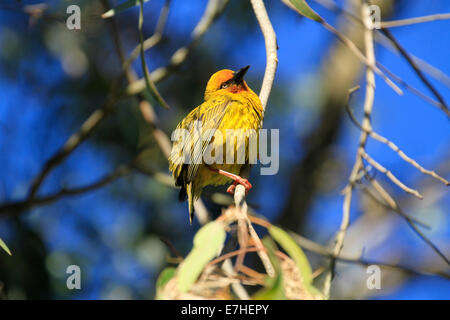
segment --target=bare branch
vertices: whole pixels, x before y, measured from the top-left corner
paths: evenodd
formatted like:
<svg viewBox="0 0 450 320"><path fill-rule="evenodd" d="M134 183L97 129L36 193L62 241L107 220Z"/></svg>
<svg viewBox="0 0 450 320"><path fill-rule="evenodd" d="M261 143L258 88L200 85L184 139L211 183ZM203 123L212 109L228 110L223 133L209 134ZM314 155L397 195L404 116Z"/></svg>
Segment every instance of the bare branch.
<svg viewBox="0 0 450 320"><path fill-rule="evenodd" d="M364 266L377 265L383 268L390 269L414 275L437 276L442 277L446 279L450 279L450 275L446 273L441 271L437 271L421 270L413 269L409 267L396 264L369 260L358 257L353 257L342 255L338 257L334 257L332 252L327 248L311 240L292 232L289 233L294 239L302 248L306 250L320 255L327 258L339 260L337 261L347 263L358 264Z"/></svg>
<svg viewBox="0 0 450 320"><path fill-rule="evenodd" d="M442 109L444 106L439 102L429 97L422 92L416 88L407 83L407 82L400 77L395 74L386 67L380 63L378 62L377 61L377 66L398 83L404 87L404 88L417 96L433 106L438 107L436 108Z"/></svg>
<svg viewBox="0 0 450 320"><path fill-rule="evenodd" d="M420 70L423 70L433 77L445 84L446 86L450 86L450 77L440 70L410 53L408 53L413 62L418 66ZM314 0L318 3L324 7L334 12L342 14L361 24L363 24L362 20L351 12L341 8L334 2L330 0ZM374 39L378 41L389 48L389 49L394 48L396 52L400 51L393 45L392 41L387 38L383 33L378 30L377 31L376 35L381 36ZM398 80L398 77L384 67L383 67L377 62L377 66L391 77L396 81L404 85L408 89L415 89L408 86L402 79ZM420 96L426 100L434 105L434 103L427 97L422 94L418 96ZM416 95L418 90L412 90ZM439 104L438 107L442 107Z"/></svg>
<svg viewBox="0 0 450 320"><path fill-rule="evenodd" d="M10 203L0 206L0 216L7 215L16 215L27 209L37 206L45 205L56 201L64 197L78 195L103 187L123 176L128 174L133 169L129 166L123 165L117 168L109 174L86 186L70 188L63 188L59 191L53 194L45 196L29 198L25 200Z"/></svg>
<svg viewBox="0 0 450 320"><path fill-rule="evenodd" d="M344 190L344 196L342 218L340 228L336 236L333 251L333 256L338 257L343 247L346 232L350 222L350 209L353 189L355 183L358 179L359 174L364 166L362 157L368 137L367 131L371 131L371 121L370 119L373 107L375 92L375 79L374 70L368 67L366 70L366 88L364 104L364 118L362 124L363 130L360 136L358 149L355 162L352 169L349 179L349 183ZM364 0L361 7L361 15L365 25L364 38L366 56L365 58L370 65L376 65L373 43L373 35L371 27L371 21L370 14L367 3ZM335 270L335 259L330 259L330 269L326 276L323 290L326 297L330 297L331 284Z"/></svg>
<svg viewBox="0 0 450 320"><path fill-rule="evenodd" d="M88 186L71 191L63 190L55 194L35 199L35 196L44 180L47 176L54 168L65 160L78 146L87 139L106 117L112 112L114 105L122 95L117 93L119 84L123 74L123 72L115 81L111 87L109 96L104 106L93 112L77 132L70 137L61 149L46 162L42 170L33 181L29 194L26 200L21 201L4 205L0 207L0 212L15 211L19 213L35 205L46 204L58 199L63 196L73 194L78 194L95 189L94 185L102 186L107 183L94 183L92 187ZM220 6L220 0L210 0L204 15L193 32L193 36L194 40L191 45L198 41L202 35L206 32L212 23L223 10L228 2L228 0L223 0ZM156 124L156 116L149 104L140 107L144 117L148 121L148 115L153 116L152 125L154 129L154 136L165 155L170 154L170 141L163 131L158 128ZM114 43L124 71L130 83L134 83L136 77L134 71L126 65L117 27L115 23L114 19L109 19L111 24ZM200 222L204 222L208 221L208 214L206 208L200 200L195 203L196 210ZM169 66L155 70L157 77L153 82L158 82L168 75L171 64ZM108 8L108 0L103 0L103 4ZM185 61L184 60L176 60L178 65ZM147 115L143 110L146 109Z"/></svg>
<svg viewBox="0 0 450 320"><path fill-rule="evenodd" d="M427 229L431 229L430 226L417 219L406 214L397 207L396 208L396 203L388 193L386 193L386 196L382 199L369 188L363 184L358 184L358 188L371 199L382 207L391 211L393 211L398 214L403 218L416 224L422 227ZM374 179L367 173L365 176L368 180ZM389 203L388 205L387 200Z"/></svg>
<svg viewBox="0 0 450 320"><path fill-rule="evenodd" d="M49 173L58 165L64 161L66 157L70 155L81 143L86 140L111 111L113 103L112 101L106 103L103 107L94 111L82 125L79 130L70 137L59 151L50 158L45 164L43 168L33 181L30 190L28 197L28 200L34 198L42 183Z"/></svg>
<svg viewBox="0 0 450 320"><path fill-rule="evenodd" d="M192 49L193 49L203 36L209 29L213 23L221 14L230 0L209 0L204 13L191 35L191 41L189 45L180 48L171 56L170 61L166 66L158 68L151 72L150 77L154 83L156 83L162 80L169 75L170 72L178 68L183 63L184 63ZM127 94L132 95L142 92L146 86L144 77L128 85L126 90Z"/></svg>
<svg viewBox="0 0 450 320"><path fill-rule="evenodd" d="M266 66L264 78L259 96L264 110L266 107L271 90L275 76L278 62L277 55L277 50L276 35L269 18L266 9L262 0L251 0L252 6L265 40L266 54ZM245 188L241 185L237 185L235 189L234 200L237 208L242 219L244 219L248 225L248 229L251 237L257 247L260 248L257 252L269 276L274 276L275 272L271 262L267 254L264 249L263 245L252 225L248 217L248 207L245 201ZM241 176L249 176L249 168L245 168L245 170L241 171Z"/></svg>
<svg viewBox="0 0 450 320"><path fill-rule="evenodd" d="M166 0L164 5L161 10L155 30L154 34L143 42L144 52L152 48L158 44L162 40L162 36L165 28L168 16L171 0ZM140 52L140 44L134 48L132 52L125 62L124 65L124 69L128 68L134 60L138 59Z"/></svg>
<svg viewBox="0 0 450 320"><path fill-rule="evenodd" d="M449 186L449 181L439 175L434 171L426 169L419 164L413 159L406 155L396 144L372 130L367 132L372 138L386 145L394 151L405 161L409 163L417 169L424 174L431 176L436 179L442 182L446 185ZM345 106L348 114L353 123L361 130L365 130L364 129L361 124L360 125L352 111L348 103Z"/></svg>
<svg viewBox="0 0 450 320"><path fill-rule="evenodd" d="M387 28L404 26L422 23L435 21L442 20L446 20L450 19L450 13L444 13L442 14L436 14L418 17L399 20L389 21L384 21L380 22L380 24L382 28Z"/></svg>
<svg viewBox="0 0 450 320"><path fill-rule="evenodd" d="M257 19L265 40L266 54L266 67L262 86L260 92L259 97L263 106L264 111L265 110L274 80L278 62L277 53L277 44L276 35L269 18L263 2L262 0L251 0L254 12Z"/></svg>
<svg viewBox="0 0 450 320"><path fill-rule="evenodd" d="M398 204L381 185L379 182L374 179L370 179L371 184L374 188L380 195L390 207L393 211L398 212L403 217L407 216L403 211ZM434 243L414 224L414 222L409 219L405 219L408 224L413 231L426 243L450 266L450 261Z"/></svg>
<svg viewBox="0 0 450 320"><path fill-rule="evenodd" d="M413 69L420 79L426 85L436 98L441 104L441 108L448 117L450 117L450 111L445 101L442 96L428 80L423 73L410 56L409 54L400 44L390 32L389 30L385 29L381 29L381 31L394 45L399 52Z"/></svg>
<svg viewBox="0 0 450 320"><path fill-rule="evenodd" d="M403 183L389 170L388 170L375 160L366 153L368 152L362 152L362 157L376 169L387 176L391 181L406 192L415 196L420 199L423 199L423 197L418 191L408 187Z"/></svg>
<svg viewBox="0 0 450 320"><path fill-rule="evenodd" d="M368 68L372 70L380 76L397 94L402 95L403 91L390 79L386 75L384 72L379 69L375 63L371 63L351 40L343 34L327 23L328 22L322 21L324 22L320 22L327 30L331 32L350 49L361 62L365 64Z"/></svg>
<svg viewBox="0 0 450 320"><path fill-rule="evenodd" d="M235 282L231 284L231 286L237 297L241 300L250 300L250 298L247 292L240 282ZM222 268L227 276L232 277L236 274L233 269L232 264L230 259L226 259L222 265L221 269Z"/></svg>

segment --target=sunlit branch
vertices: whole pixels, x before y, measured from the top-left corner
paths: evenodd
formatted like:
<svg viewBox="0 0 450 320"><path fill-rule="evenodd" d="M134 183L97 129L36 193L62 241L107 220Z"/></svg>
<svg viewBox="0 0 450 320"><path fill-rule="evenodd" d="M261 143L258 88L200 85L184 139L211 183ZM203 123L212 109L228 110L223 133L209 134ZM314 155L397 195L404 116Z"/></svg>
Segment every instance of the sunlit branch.
<svg viewBox="0 0 450 320"><path fill-rule="evenodd" d="M390 34L388 30L380 30L375 30L377 35L383 36L375 38L384 45L388 45L389 48L393 47L398 53L403 56L419 76L426 86L430 89L440 102L438 105L432 100L416 89L406 84L406 82L400 79L400 80L391 72L385 68L383 68L377 63L378 67L396 81L404 85L406 89L423 98L428 102L440 108L449 116L448 107L440 94L422 74L422 69L446 85L450 87L450 78L440 70L432 66L426 62L416 57L412 54L400 49L401 47L393 36L392 33L390 38L383 32L386 31ZM363 21L357 16L351 12L341 8L334 1L328 0L314 0L326 8L334 12L342 14L352 19L358 23L363 24ZM387 41L380 41L384 39Z"/></svg>
<svg viewBox="0 0 450 320"><path fill-rule="evenodd" d="M362 156L365 152L365 148L368 137L368 131L372 131L371 118L375 94L375 76L373 68L366 68L366 85L364 105L364 118L362 124L364 131L362 131L359 140L359 145L356 156L355 162L350 175L348 184L343 191L344 195L342 214L342 218L340 228L335 238L335 244L333 250L333 257L338 257L343 247L344 243L345 235L350 223L350 211L353 189L360 173L364 166ZM371 24L372 23L367 3L364 0L361 6L361 15L364 22L364 40L366 56L367 61L372 65L376 64L373 41L373 34ZM331 284L335 271L335 258L330 259L330 269L326 275L323 291L326 297L330 297ZM351 94L355 89L349 93L349 99Z"/></svg>
<svg viewBox="0 0 450 320"><path fill-rule="evenodd" d="M422 23L435 21L442 20L446 20L450 19L450 13L444 13L442 14L436 14L418 17L399 20L389 21L384 21L380 22L380 24L382 28L387 28L404 26Z"/></svg>
<svg viewBox="0 0 450 320"><path fill-rule="evenodd" d="M367 152L363 152L362 157L371 165L377 170L384 174L395 184L400 188L406 192L415 196L420 199L423 199L423 197L418 191L411 188L407 186L403 183L389 170L388 170L370 156Z"/></svg>
<svg viewBox="0 0 450 320"><path fill-rule="evenodd" d="M408 156L394 143L388 139L382 136L371 129L371 130L367 132L372 138L386 145L399 155L403 160L409 163L417 169L424 174L428 175L442 182L446 185L450 184L446 179L439 175L434 171L426 169L423 167L413 159ZM345 106L348 114L353 123L361 130L364 130L362 126L358 121L354 115L348 103Z"/></svg>
<svg viewBox="0 0 450 320"><path fill-rule="evenodd" d="M272 87L278 62L277 55L277 50L276 35L271 23L264 4L262 0L251 0L252 7L265 40L266 54L266 66L265 73L259 96L264 109L266 108L267 103ZM263 245L252 225L248 217L248 207L245 201L245 187L242 185L237 185L235 189L234 198L236 206L239 211L239 219L242 219L247 224L250 235L253 241L259 250L257 252L269 276L274 276L275 274L274 268L267 254L263 249ZM241 172L241 176L248 176L249 172L249 168L246 168L245 172Z"/></svg>

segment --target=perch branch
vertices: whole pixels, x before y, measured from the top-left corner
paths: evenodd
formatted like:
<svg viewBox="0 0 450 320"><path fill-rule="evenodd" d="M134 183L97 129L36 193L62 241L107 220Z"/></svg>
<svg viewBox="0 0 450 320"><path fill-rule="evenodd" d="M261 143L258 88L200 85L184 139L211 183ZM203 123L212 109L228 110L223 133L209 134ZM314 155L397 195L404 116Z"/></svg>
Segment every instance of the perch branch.
<svg viewBox="0 0 450 320"><path fill-rule="evenodd" d="M271 23L263 2L262 0L251 0L254 12L264 37L266 50L266 67L263 82L259 96L264 110L265 110L271 90L273 84L278 63L277 52L277 44L276 35Z"/></svg>
<svg viewBox="0 0 450 320"><path fill-rule="evenodd" d="M264 110L265 110L272 87L278 63L276 35L271 23L264 4L262 0L251 0L252 7L264 37L266 50L266 66L265 73L259 96ZM237 185L235 189L234 200L240 216L239 219L244 219L247 224L250 235L257 248L260 248L257 252L265 268L268 275L272 277L275 275L274 269L267 253L264 249L264 247L248 217L248 207L245 201L245 189L243 185Z"/></svg>

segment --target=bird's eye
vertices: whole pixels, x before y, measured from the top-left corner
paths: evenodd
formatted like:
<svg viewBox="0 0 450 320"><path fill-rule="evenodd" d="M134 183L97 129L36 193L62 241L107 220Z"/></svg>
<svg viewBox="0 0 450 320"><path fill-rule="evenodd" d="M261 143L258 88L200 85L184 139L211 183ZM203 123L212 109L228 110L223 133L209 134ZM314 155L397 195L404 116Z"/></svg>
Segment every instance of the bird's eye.
<svg viewBox="0 0 450 320"><path fill-rule="evenodd" d="M227 88L229 85L230 84L224 83L223 83L220 88L223 89Z"/></svg>

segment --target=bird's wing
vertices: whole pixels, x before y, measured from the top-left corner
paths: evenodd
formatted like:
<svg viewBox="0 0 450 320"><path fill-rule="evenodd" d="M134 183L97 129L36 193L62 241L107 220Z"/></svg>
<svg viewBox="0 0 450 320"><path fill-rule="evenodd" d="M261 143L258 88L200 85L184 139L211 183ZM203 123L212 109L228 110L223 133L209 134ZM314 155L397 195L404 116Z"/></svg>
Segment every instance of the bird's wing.
<svg viewBox="0 0 450 320"><path fill-rule="evenodd" d="M202 164L202 158L205 151L221 122L229 106L233 101L230 97L222 96L223 97L218 97L208 101L199 106L199 110L198 113L199 117L190 130L190 134L187 140L189 144L190 159L191 159L190 163L187 167L186 183L191 182L194 178L198 171L200 164Z"/></svg>

